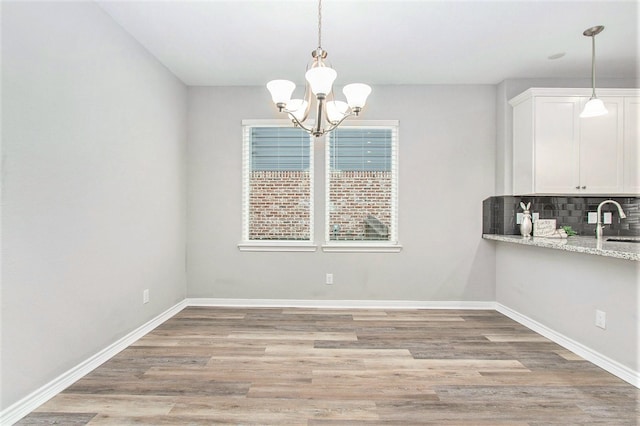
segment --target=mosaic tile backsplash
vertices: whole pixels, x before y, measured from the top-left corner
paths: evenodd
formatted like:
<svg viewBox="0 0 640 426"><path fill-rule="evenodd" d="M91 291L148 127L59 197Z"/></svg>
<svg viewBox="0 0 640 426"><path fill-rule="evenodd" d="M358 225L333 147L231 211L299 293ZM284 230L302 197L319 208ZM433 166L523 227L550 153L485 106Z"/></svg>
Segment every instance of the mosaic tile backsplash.
<svg viewBox="0 0 640 426"><path fill-rule="evenodd" d="M612 223L604 227L603 234L610 236L640 236L640 197L554 196L496 196L488 198L483 201L483 233L505 235L520 235L519 226L516 222L516 214L523 212L519 205L521 201L525 203L531 202L531 213L539 213L540 219L557 219L557 227L570 226L580 235L590 236L595 234L595 224L588 224L587 213L596 211L598 206L602 201L611 199L620 203L627 217L626 219L620 219L617 208L610 203L603 206L602 212L612 212Z"/></svg>

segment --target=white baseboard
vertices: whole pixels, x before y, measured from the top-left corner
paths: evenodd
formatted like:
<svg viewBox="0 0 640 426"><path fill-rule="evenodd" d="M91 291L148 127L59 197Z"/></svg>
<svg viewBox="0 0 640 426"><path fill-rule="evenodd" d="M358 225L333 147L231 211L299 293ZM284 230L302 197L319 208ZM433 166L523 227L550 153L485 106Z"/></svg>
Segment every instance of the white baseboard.
<svg viewBox="0 0 640 426"><path fill-rule="evenodd" d="M7 408L0 413L0 425L12 425L78 380L117 354L186 307L186 300L183 300L151 320L79 364Z"/></svg>
<svg viewBox="0 0 640 426"><path fill-rule="evenodd" d="M566 336L530 318L497 302L495 310L541 335L558 344L623 380L640 389L640 372L635 371Z"/></svg>
<svg viewBox="0 0 640 426"><path fill-rule="evenodd" d="M186 301L188 306L244 307L305 308L348 309L451 309L482 310L495 310L495 302L491 301L416 301L394 300L310 300L288 299L237 299L215 298L188 298Z"/></svg>

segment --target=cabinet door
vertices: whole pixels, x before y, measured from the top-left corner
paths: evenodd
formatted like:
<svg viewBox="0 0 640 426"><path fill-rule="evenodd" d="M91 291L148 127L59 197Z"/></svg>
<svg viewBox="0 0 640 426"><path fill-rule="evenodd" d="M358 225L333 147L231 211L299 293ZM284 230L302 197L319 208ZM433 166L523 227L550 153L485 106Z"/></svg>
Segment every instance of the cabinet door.
<svg viewBox="0 0 640 426"><path fill-rule="evenodd" d="M640 166L640 99L636 97L626 97L624 107L624 133L623 166L624 170L623 183L624 193L635 194L640 193L640 174L638 170Z"/></svg>
<svg viewBox="0 0 640 426"><path fill-rule="evenodd" d="M609 113L603 116L584 118L579 118L580 130L579 158L580 162L580 178L579 183L581 191L588 194L607 194L623 192L623 113L624 99L620 97L601 97ZM589 99L584 99L584 104Z"/></svg>
<svg viewBox="0 0 640 426"><path fill-rule="evenodd" d="M534 148L534 158L535 192L544 194L565 193L575 193L579 186L578 155L579 129L577 119L581 101L580 97L537 97L535 101Z"/></svg>

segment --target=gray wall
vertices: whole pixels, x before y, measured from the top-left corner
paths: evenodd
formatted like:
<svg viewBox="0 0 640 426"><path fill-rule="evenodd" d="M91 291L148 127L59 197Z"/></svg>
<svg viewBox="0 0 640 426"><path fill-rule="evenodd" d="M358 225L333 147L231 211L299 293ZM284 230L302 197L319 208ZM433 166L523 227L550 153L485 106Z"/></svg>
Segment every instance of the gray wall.
<svg viewBox="0 0 640 426"><path fill-rule="evenodd" d="M80 363L183 299L186 291L185 256L186 224L186 88L92 2L39 3L23 2L2 2L2 274L1 305L2 340L1 403L3 409ZM142 291L150 288L151 303L142 305Z"/></svg>
<svg viewBox="0 0 640 426"><path fill-rule="evenodd" d="M495 86L375 86L362 119L396 119L400 121L399 152L399 239L404 248L401 253L280 253L240 252L237 247L241 237L241 187L242 119L282 118L275 113L266 89L259 87L193 87L189 89L188 206L188 297L360 300L494 301L494 246L481 239L481 216L479 210L483 199L493 194L495 163ZM323 142L316 145L315 223L317 242L322 243L324 220L324 183ZM327 272L334 273L334 286L324 285L324 277Z"/></svg>
<svg viewBox="0 0 640 426"><path fill-rule="evenodd" d="M496 301L620 363L636 372L640 371L640 284L638 280L640 266L638 262L579 253L573 253L507 243L496 243ZM606 311L606 330L595 327L595 309Z"/></svg>

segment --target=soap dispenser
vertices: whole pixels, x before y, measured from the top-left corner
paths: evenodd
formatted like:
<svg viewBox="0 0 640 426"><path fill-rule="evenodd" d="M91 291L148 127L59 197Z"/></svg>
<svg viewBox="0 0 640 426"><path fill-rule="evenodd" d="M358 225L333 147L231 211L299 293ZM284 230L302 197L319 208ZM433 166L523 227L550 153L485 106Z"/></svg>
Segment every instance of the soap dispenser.
<svg viewBox="0 0 640 426"><path fill-rule="evenodd" d="M530 210L531 203L530 202L525 205L523 202L520 202L520 206L523 210L523 214L522 219L520 226L520 232L523 237L527 238L531 236L532 228L532 220Z"/></svg>

